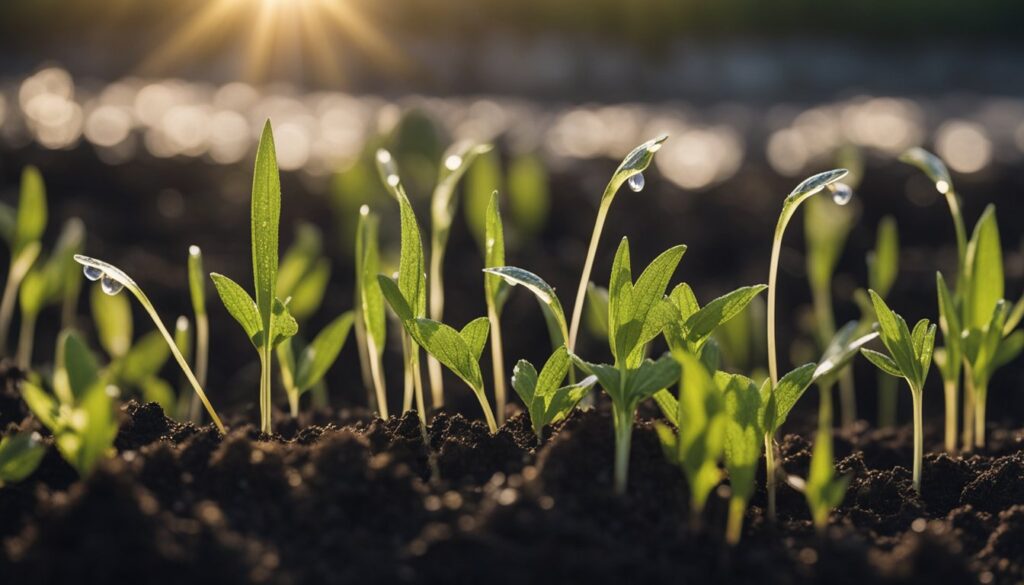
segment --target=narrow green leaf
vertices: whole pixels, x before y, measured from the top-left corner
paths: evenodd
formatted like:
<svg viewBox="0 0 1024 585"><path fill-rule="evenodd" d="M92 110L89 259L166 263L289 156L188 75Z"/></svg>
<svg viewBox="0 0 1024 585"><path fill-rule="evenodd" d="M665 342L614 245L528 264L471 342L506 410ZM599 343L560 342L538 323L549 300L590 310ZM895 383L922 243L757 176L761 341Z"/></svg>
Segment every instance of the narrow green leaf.
<svg viewBox="0 0 1024 585"><path fill-rule="evenodd" d="M1021 322L1024 317L1024 293L1009 313L1005 322L1003 332L1004 336L1009 335Z"/></svg>
<svg viewBox="0 0 1024 585"><path fill-rule="evenodd" d="M900 161L916 167L927 175L933 182L939 192L944 194L952 189L952 182L948 171L943 161L933 154L919 147L913 147L901 154L899 158Z"/></svg>
<svg viewBox="0 0 1024 585"><path fill-rule="evenodd" d="M357 277L359 289L359 301L361 305L361 317L368 337L372 339L379 355L383 353L386 337L386 319L383 296L377 277L380 269L379 264L378 220L376 215L370 213L369 208L364 206L361 210L357 230L356 249Z"/></svg>
<svg viewBox="0 0 1024 585"><path fill-rule="evenodd" d="M493 149L485 153L481 153L468 169L465 177L464 214L467 227L486 257L486 224L491 193L502 189L504 182L502 175L501 162L498 150ZM502 262L496 266L505 265Z"/></svg>
<svg viewBox="0 0 1024 585"><path fill-rule="evenodd" d="M685 352L674 352L674 356L682 371L678 396L678 450L674 459L683 468L691 488L691 499L696 510L702 509L711 491L720 480L718 461L724 448L725 415L723 394L716 386L710 374L697 357Z"/></svg>
<svg viewBox="0 0 1024 585"><path fill-rule="evenodd" d="M519 360L513 369L512 384L513 388L529 411L531 417L531 421L535 430L543 426L543 421L538 421L533 409L534 400L536 396L536 391L538 380L538 373L532 364L526 360Z"/></svg>
<svg viewBox="0 0 1024 585"><path fill-rule="evenodd" d="M859 321L851 321L845 325L836 333L825 350L813 375L813 380L832 379L849 363L863 346L878 337L878 332L872 332L856 337L861 329Z"/></svg>
<svg viewBox="0 0 1024 585"><path fill-rule="evenodd" d="M911 336L905 321L891 310L880 296L870 289L869 292L880 327L880 336L885 346L889 351L893 360L906 377L913 380L919 379L917 371L919 366L913 349Z"/></svg>
<svg viewBox="0 0 1024 585"><path fill-rule="evenodd" d="M70 393L68 397L61 397L63 402L78 401L99 378L99 366L94 355L79 334L70 329L61 334L58 340L60 346L55 375L55 388L59 384L56 378L63 377L66 381L66 386Z"/></svg>
<svg viewBox="0 0 1024 585"><path fill-rule="evenodd" d="M384 298L400 320L404 323L414 319L414 314L396 282L390 278L384 275L378 275L377 279L379 286Z"/></svg>
<svg viewBox="0 0 1024 585"><path fill-rule="evenodd" d="M117 359L125 355L132 344L133 324L130 301L126 295L109 295L102 291L102 287L93 286L90 292L90 304L94 323L97 330L99 343L111 358Z"/></svg>
<svg viewBox="0 0 1024 585"><path fill-rule="evenodd" d="M966 274L967 290L965 302L965 327L984 327L988 322L994 306L1004 295L1004 280L1002 252L994 205L989 205L980 218L968 243L967 252Z"/></svg>
<svg viewBox="0 0 1024 585"><path fill-rule="evenodd" d="M652 161L654 156L668 137L667 135L661 135L636 147L625 157L613 174L606 188L602 198L602 205L606 199L613 197L618 190L629 178L646 170Z"/></svg>
<svg viewBox="0 0 1024 585"><path fill-rule="evenodd" d="M19 301L23 315L35 317L42 309L47 300L47 295L48 281L46 271L39 269L32 269L26 275L19 289Z"/></svg>
<svg viewBox="0 0 1024 585"><path fill-rule="evenodd" d="M69 460L81 476L88 475L99 461L111 453L118 428L113 401L102 384L94 384L87 390L80 403L80 410L84 419L84 425L76 431L77 448L74 454Z"/></svg>
<svg viewBox="0 0 1024 585"><path fill-rule="evenodd" d="M498 199L498 192L494 190L487 207L485 221L484 258L485 268L493 268L505 266L504 234ZM500 312L501 306L501 297L502 289L508 285L500 276L488 273L484 276L485 293L489 303L495 307L496 311Z"/></svg>
<svg viewBox="0 0 1024 585"><path fill-rule="evenodd" d="M35 417L47 428L54 432L58 427L58 419L60 406L55 398L33 383L29 381L23 381L21 384L21 395L26 404Z"/></svg>
<svg viewBox="0 0 1024 585"><path fill-rule="evenodd" d="M627 391L629 398L638 402L652 396L660 390L674 385L680 379L680 367L671 354L667 353L655 361L648 359L643 361L637 369L628 371L627 376Z"/></svg>
<svg viewBox="0 0 1024 585"><path fill-rule="evenodd" d="M189 253L187 265L190 296L194 313L198 316L206 315L206 284L204 276L203 259L201 249L194 245L189 247Z"/></svg>
<svg viewBox="0 0 1024 585"><path fill-rule="evenodd" d="M402 185L393 157L387 150L379 149L376 157L379 174L385 186L398 203L400 208L401 236L401 246L398 275L398 286L414 315L420 317L426 315L426 292L424 252L419 227L411 204Z"/></svg>
<svg viewBox="0 0 1024 585"><path fill-rule="evenodd" d="M48 218L48 213L45 187L42 176L38 169L33 166L28 166L23 171L22 176L12 257L18 257L27 245L39 241L45 230Z"/></svg>
<svg viewBox="0 0 1024 585"><path fill-rule="evenodd" d="M716 329L742 312L756 296L767 289L767 285L754 285L737 289L713 300L703 307L690 314L685 320L685 328L688 340L697 347L701 346L712 333ZM685 304L676 304L681 307L685 305L688 309L696 304L696 299L691 306L685 293L680 293L680 300Z"/></svg>
<svg viewBox="0 0 1024 585"><path fill-rule="evenodd" d="M447 242L453 220L457 202L456 193L456 186L467 170L480 154L490 151L493 147L488 144L480 144L467 141L459 141L448 148L442 156L438 180L432 195L431 206L431 227L433 234L432 239L438 246L443 248ZM435 249L431 253L438 253Z"/></svg>
<svg viewBox="0 0 1024 585"><path fill-rule="evenodd" d="M943 368L944 376L947 380L958 380L960 374L962 361L961 334L963 329L953 296L944 279L941 272L936 272L936 286L938 294L939 314L939 324L942 331L947 359Z"/></svg>
<svg viewBox="0 0 1024 585"><path fill-rule="evenodd" d="M289 305L275 297L270 331L272 332L271 349L283 341L296 335L298 331L298 323L290 313Z"/></svg>
<svg viewBox="0 0 1024 585"><path fill-rule="evenodd" d="M722 379L716 376L716 380L724 394L724 409L726 414L724 450L724 458L734 496L747 502L753 493L756 472L762 453L763 430L759 423L761 400L758 388L750 380L740 376L730 376ZM719 381L725 381L724 388Z"/></svg>
<svg viewBox="0 0 1024 585"><path fill-rule="evenodd" d="M242 287L226 276L216 273L211 273L211 277L222 302L229 313L242 327L248 337L255 347L259 348L262 344L261 340L264 327L256 303Z"/></svg>
<svg viewBox="0 0 1024 585"><path fill-rule="evenodd" d="M884 298L890 292L898 274L899 266L899 244L898 229L896 221L892 216L884 216L879 224L874 251L869 253L867 258L869 287L877 292Z"/></svg>
<svg viewBox="0 0 1024 585"><path fill-rule="evenodd" d="M258 145L253 179L251 203L251 232L255 295L255 301L262 324L260 331L272 331L271 324L278 271L279 231L281 204L280 180L271 125L268 119L265 125ZM264 343L270 343L270 339L266 339Z"/></svg>
<svg viewBox="0 0 1024 585"><path fill-rule="evenodd" d="M773 416L766 422L770 424L769 432L775 432L783 425L789 413L813 381L817 363L808 363L794 369L782 377L772 392L773 410Z"/></svg>
<svg viewBox="0 0 1024 585"><path fill-rule="evenodd" d="M897 364L888 356L879 352L865 348L862 348L860 353L883 372L892 376L900 378L905 377Z"/></svg>
<svg viewBox="0 0 1024 585"><path fill-rule="evenodd" d="M348 311L339 316L322 329L308 346L303 351L297 361L295 386L302 392L309 389L323 379L328 370L338 357L347 339L354 320L354 312Z"/></svg>
<svg viewBox="0 0 1024 585"><path fill-rule="evenodd" d="M288 309L297 321L304 321L310 318L320 308L330 280L331 270L331 262L326 258L319 258L293 289Z"/></svg>

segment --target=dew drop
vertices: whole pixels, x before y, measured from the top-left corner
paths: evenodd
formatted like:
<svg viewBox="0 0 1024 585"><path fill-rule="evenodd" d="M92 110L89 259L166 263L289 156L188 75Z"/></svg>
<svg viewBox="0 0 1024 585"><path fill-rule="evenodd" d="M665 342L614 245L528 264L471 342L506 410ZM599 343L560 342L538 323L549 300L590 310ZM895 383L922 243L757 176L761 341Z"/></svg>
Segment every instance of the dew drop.
<svg viewBox="0 0 1024 585"><path fill-rule="evenodd" d="M838 205L846 205L852 198L854 193L851 187L844 183L835 183L830 185L831 190L834 203Z"/></svg>
<svg viewBox="0 0 1024 585"><path fill-rule="evenodd" d="M396 174L389 174L386 179L387 184L392 187L396 187L399 184L400 180L399 176Z"/></svg>
<svg viewBox="0 0 1024 585"><path fill-rule="evenodd" d="M114 279L106 275L103 275L100 281L101 287L104 293L111 296L116 295L124 288L122 284Z"/></svg>
<svg viewBox="0 0 1024 585"><path fill-rule="evenodd" d="M629 177L628 184L631 190L635 192L640 192L644 188L645 184L645 178L643 173L637 173Z"/></svg>
<svg viewBox="0 0 1024 585"><path fill-rule="evenodd" d="M92 281L96 281L100 279L103 275L103 271L100 269L93 266L87 265L83 267L83 272L86 278Z"/></svg>
<svg viewBox="0 0 1024 585"><path fill-rule="evenodd" d="M463 160L461 156L454 154L447 157L444 164L446 168L450 171L454 171L459 168L462 164Z"/></svg>

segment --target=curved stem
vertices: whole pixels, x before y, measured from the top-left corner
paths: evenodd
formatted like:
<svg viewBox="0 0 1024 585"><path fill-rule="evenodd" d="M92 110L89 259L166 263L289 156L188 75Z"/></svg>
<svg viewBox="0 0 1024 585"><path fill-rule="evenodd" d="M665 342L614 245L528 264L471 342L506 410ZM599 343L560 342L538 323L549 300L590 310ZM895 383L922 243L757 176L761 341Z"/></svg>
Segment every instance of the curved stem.
<svg viewBox="0 0 1024 585"><path fill-rule="evenodd" d="M497 433L498 427L491 407L485 392L482 388L477 389L470 386L477 398L484 415L490 431L492 435Z"/></svg>
<svg viewBox="0 0 1024 585"><path fill-rule="evenodd" d="M966 253L967 241L966 230L958 198L954 190L951 188L946 191L945 196L953 219L956 236L957 249L958 255L958 270L956 282L956 291L958 296L963 294L963 280L965 277Z"/></svg>
<svg viewBox="0 0 1024 585"><path fill-rule="evenodd" d="M769 372L773 390L778 382L778 369L776 351L775 332L776 283L782 236L786 223L784 215L777 226L771 254L768 285L767 314L767 347Z"/></svg>
<svg viewBox="0 0 1024 585"><path fill-rule="evenodd" d="M568 348L570 352L574 351L576 341L580 324L583 306L585 301L587 288L594 262L598 245L610 204L611 198L603 197L598 212L591 238L587 255L578 288L571 321L568 340Z"/></svg>
<svg viewBox="0 0 1024 585"><path fill-rule="evenodd" d="M3 291L2 300L0 300L0 355L6 354L8 336L18 290L21 281L24 275L15 271L16 263L12 263L11 269Z"/></svg>

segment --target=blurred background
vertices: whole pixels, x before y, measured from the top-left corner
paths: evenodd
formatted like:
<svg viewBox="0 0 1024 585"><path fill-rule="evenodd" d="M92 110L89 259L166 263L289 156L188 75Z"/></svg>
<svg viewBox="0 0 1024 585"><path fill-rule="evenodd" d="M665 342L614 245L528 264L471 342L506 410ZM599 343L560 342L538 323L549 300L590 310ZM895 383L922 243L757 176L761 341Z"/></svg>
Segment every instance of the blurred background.
<svg viewBox="0 0 1024 585"><path fill-rule="evenodd" d="M307 317L310 332L351 305L354 225L362 203L380 213L385 265L397 259L397 209L381 188L369 155L381 145L393 150L426 234L430 196L445 147L460 139L493 142L498 148L469 170L446 262L447 321L459 325L484 313L479 242L483 209L492 188L503 193L509 263L535 271L557 287L569 308L602 189L621 157L641 141L668 133L641 193L623 192L614 203L593 276L604 285L617 239L630 236L636 266L677 242L690 246L678 274L705 301L734 287L766 281L771 238L782 199L804 176L839 165L852 169L853 204L826 208L826 217L845 217L852 226L833 286L837 322L859 317L853 291L867 285L865 259L881 216L893 215L900 229L901 267L890 301L908 320L936 316L933 271L956 272L953 230L945 202L921 173L895 160L906 148L921 144L946 160L962 198L969 230L988 202L997 204L1006 263L1007 296L1016 301L1024 284L1024 241L1021 230L1024 154L1024 4L1012 0L940 1L566 0L6 0L0 4L0 197L13 204L22 167L39 165L48 185L53 236L70 216L85 220L89 253L116 263L142 283L166 319L190 312L184 274L188 244L202 246L210 269L250 283L248 201L256 139L266 117L273 121L284 190L282 247L303 236L319 239L331 270L322 299ZM787 234L780 285L780 340L792 363L816 358L801 213ZM225 400L255 402L255 359L238 329L214 300L211 394ZM531 297L515 292L505 313L507 360L546 358L544 322ZM1024 369L1018 361L993 379L990 412L997 417L1024 414ZM333 401L357 406L365 399L352 347L329 377ZM875 375L866 368L857 376L862 413L872 413ZM754 315L745 361L758 362L761 335ZM596 360L608 351L592 334L583 347ZM474 400L453 382L448 392L475 412ZM42 319L40 340L52 339L58 323ZM393 402L399 399L398 369L388 379ZM942 410L938 375L929 406Z"/></svg>

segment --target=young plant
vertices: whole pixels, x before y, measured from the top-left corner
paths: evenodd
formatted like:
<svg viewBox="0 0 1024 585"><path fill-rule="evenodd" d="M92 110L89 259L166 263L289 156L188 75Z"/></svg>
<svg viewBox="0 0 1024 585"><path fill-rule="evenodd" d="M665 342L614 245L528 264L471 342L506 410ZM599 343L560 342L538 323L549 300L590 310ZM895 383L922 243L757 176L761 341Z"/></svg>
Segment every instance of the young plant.
<svg viewBox="0 0 1024 585"><path fill-rule="evenodd" d="M536 274L521 268L509 266L500 266L491 268L485 268L483 272L500 277L509 286L522 286L534 294L548 323L553 349L557 348L565 344L569 334L563 307L553 287Z"/></svg>
<svg viewBox="0 0 1024 585"><path fill-rule="evenodd" d="M302 394L306 392L322 381L328 370L336 360L344 345L354 320L354 313L350 311L342 314L323 328L308 346L302 348L296 358L291 341L282 343L277 346L277 356L282 369L282 380L288 398L291 416L298 417L299 401Z"/></svg>
<svg viewBox="0 0 1024 585"><path fill-rule="evenodd" d="M201 387L206 384L209 361L209 321L206 306L206 282L201 249L193 244L189 248L188 265L188 280L191 300L195 322L195 354L194 358L196 377ZM193 395L188 412L188 419L197 424L201 419L200 402L197 395Z"/></svg>
<svg viewBox="0 0 1024 585"><path fill-rule="evenodd" d="M20 482L33 473L38 466L46 452L46 447L38 433L25 431L3 437L0 441L0 489L7 483Z"/></svg>
<svg viewBox="0 0 1024 585"><path fill-rule="evenodd" d="M251 199L251 234L255 300L238 284L226 276L212 272L211 277L223 304L231 316L240 324L258 353L261 366L260 391L261 432L269 434L272 430L272 409L271 386L272 352L279 343L295 335L298 330L297 322L290 314L286 303L275 296L278 271L278 246L281 203L280 183L271 125L268 119L264 127L257 151Z"/></svg>
<svg viewBox="0 0 1024 585"><path fill-rule="evenodd" d="M614 473L614 489L617 494L624 494L627 486L630 449L634 417L639 403L676 382L680 376L679 364L668 354L655 361L643 358L648 343L658 337L673 314L668 308L668 301L663 298L667 285L687 248L682 245L672 247L654 259L634 283L631 274L628 239L622 239L613 263L609 287L609 344L614 360L614 365L588 363L573 354L573 358L579 368L587 374L595 376L611 399L616 441L616 451Z"/></svg>
<svg viewBox="0 0 1024 585"><path fill-rule="evenodd" d="M382 182L400 207L401 237L397 285L402 303L397 307L384 295L403 327L402 344L404 360L404 391L403 411L410 411L414 394L422 431L426 427L426 415L422 380L419 363L419 347L411 336L406 322L412 319L426 318L426 298L425 263L420 231L413 208L405 192L392 155L384 149L379 149L376 155L377 166ZM383 275L376 275L377 280L383 293L384 281L393 282ZM400 313L400 308L409 309Z"/></svg>
<svg viewBox="0 0 1024 585"><path fill-rule="evenodd" d="M741 538L744 514L754 490L756 473L761 456L763 431L762 420L764 390L759 391L755 383L744 376L720 372L715 374L715 381L722 394L725 414L724 435L724 459L731 489L725 541L731 545L737 545Z"/></svg>
<svg viewBox="0 0 1024 585"><path fill-rule="evenodd" d="M643 189L645 182L643 174L652 161L655 154L667 139L667 135L662 135L638 146L625 157L613 174L602 195L583 270L579 283L568 336L568 348L571 353L574 349L587 290L600 238L607 215L616 194L623 184L628 182L632 191L637 192Z"/></svg>
<svg viewBox="0 0 1024 585"><path fill-rule="evenodd" d="M368 403L377 410L383 420L388 420L389 414L382 362L386 341L386 317L383 297L376 277L379 271L378 217L370 212L368 206L364 205L360 208L360 217L358 222L355 248L356 318L356 335L360 351L360 357L365 366L369 383L368 393L371 398Z"/></svg>
<svg viewBox="0 0 1024 585"><path fill-rule="evenodd" d="M45 188L41 174L34 166L24 168L21 180L20 195L11 247L11 260L6 283L0 302L0 355L6 355L7 342L15 303L22 282L36 261L41 251L40 239L46 227L48 214Z"/></svg>
<svg viewBox="0 0 1024 585"><path fill-rule="evenodd" d="M429 314L431 319L439 322L443 320L444 300L443 265L447 244L457 205L456 188L461 178L479 155L493 149L492 145L461 141L450 146L443 154L437 183L434 189L431 202L431 238L429 274ZM427 361L433 404L434 408L440 408L444 402L443 382L440 365L436 359L431 358Z"/></svg>
<svg viewBox="0 0 1024 585"><path fill-rule="evenodd" d="M844 498L851 478L848 476L836 477L833 454L832 426L830 420L824 420L820 422L814 443L809 474L805 486L804 491L810 510L813 523L819 532L823 531L827 525L831 511L840 505Z"/></svg>
<svg viewBox="0 0 1024 585"><path fill-rule="evenodd" d="M569 354L565 347L561 345L549 358L539 374L531 363L521 359L513 369L512 386L527 407L533 429L537 437L538 446L543 442L543 428L564 419L587 393L598 380L592 375L577 383L562 386L562 382L566 377L571 364Z"/></svg>
<svg viewBox="0 0 1024 585"><path fill-rule="evenodd" d="M807 246L806 265L808 280L811 289L817 340L820 349L824 349L836 332L832 293L832 281L836 267L850 232L856 220L857 210L845 206L852 194L848 187L834 190L833 198L837 206L821 198L810 198L806 203L804 218L805 237ZM852 374L847 372L839 378L841 423L845 426L853 423L856 419L856 404ZM832 387L822 387L821 392L832 393Z"/></svg>
<svg viewBox="0 0 1024 585"><path fill-rule="evenodd" d="M472 321L458 331L445 324L425 318L417 318L408 304L398 283L383 275L379 275L378 280L385 299L399 318L405 330L415 343L426 351L466 383L478 399L489 428L492 434L497 433L497 425L485 391L479 362L488 334L489 327L487 318L481 317Z"/></svg>
<svg viewBox="0 0 1024 585"><path fill-rule="evenodd" d="M903 318L889 309L883 299L871 289L869 291L880 328L880 337L889 355L864 348L860 352L881 370L891 376L904 378L910 387L913 407L914 436L913 486L920 494L921 469L923 457L923 425L922 402L923 388L931 364L935 338L936 326L930 325L927 319L920 320L911 331Z"/></svg>
<svg viewBox="0 0 1024 585"><path fill-rule="evenodd" d="M50 394L32 381L23 382L21 389L23 399L36 417L54 435L54 442L61 455L83 477L89 474L98 462L113 452L113 445L118 429L114 400L116 395L100 376L98 365L87 346L74 332L64 331L59 338L54 383L54 394Z"/></svg>
<svg viewBox="0 0 1024 585"><path fill-rule="evenodd" d="M294 242L290 245L281 258L275 293L279 299L292 299L288 304L289 311L298 323L302 323L314 314L321 305L331 274L331 265L329 259L323 256L323 238L319 228L312 224L303 222L298 225Z"/></svg>
<svg viewBox="0 0 1024 585"><path fill-rule="evenodd" d="M960 343L966 366L965 373L969 395L973 395L973 447L983 447L985 443L986 410L989 381L996 369L1016 358L1024 347L1024 331L1013 332L1024 313L1024 296L1012 312L1003 297L1005 289L1001 244L994 207L990 205L985 210L975 227L967 247L966 290L963 299L963 336Z"/></svg>
<svg viewBox="0 0 1024 585"><path fill-rule="evenodd" d="M675 402L676 408L672 416L667 417L675 428L656 422L655 428L668 460L683 470L690 488L691 521L694 525L698 523L710 493L723 478L718 464L723 452L727 420L723 396L704 364L692 354L685 351L675 350L672 355L680 365L682 373Z"/></svg>
<svg viewBox="0 0 1024 585"><path fill-rule="evenodd" d="M74 259L84 267L83 271L86 278L92 281L99 281L103 292L111 296L117 295L121 290L126 289L136 298L153 321L157 329L203 404L215 425L222 434L226 433L225 429L202 388L184 357L177 348L173 338L164 325L151 302L136 282L120 269L106 262L81 255L75 255Z"/></svg>
<svg viewBox="0 0 1024 585"><path fill-rule="evenodd" d="M504 423L507 396L500 317L510 287L499 275L485 273L484 278L485 297L487 308L487 317L490 324L490 340L495 399L497 411L497 420L499 425ZM486 211L484 258L485 268L501 267L505 264L504 235L498 200L498 194L496 190L492 195ZM568 365L568 356L564 360Z"/></svg>
<svg viewBox="0 0 1024 585"><path fill-rule="evenodd" d="M866 259L868 278L868 287L885 299L894 285L899 269L899 245L897 224L893 216L886 216L879 222L874 250L868 253ZM878 424L882 427L891 427L895 425L898 400L896 379L878 372ZM862 315L861 321L862 327L867 327L876 321L873 306L865 289L857 289L854 294L854 298L858 305ZM955 416L956 381L959 377L959 360L956 361L957 372L953 377L953 435L956 431ZM947 422L949 419L949 405L947 401ZM936 351L936 362L938 362L938 351Z"/></svg>

